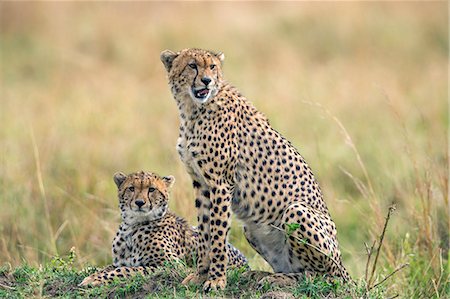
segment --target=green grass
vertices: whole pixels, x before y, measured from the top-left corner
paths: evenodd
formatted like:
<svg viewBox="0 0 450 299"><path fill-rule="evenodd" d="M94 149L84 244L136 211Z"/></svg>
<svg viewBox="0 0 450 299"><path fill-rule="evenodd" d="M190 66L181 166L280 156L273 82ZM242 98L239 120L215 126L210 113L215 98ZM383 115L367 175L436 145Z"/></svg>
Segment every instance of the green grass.
<svg viewBox="0 0 450 299"><path fill-rule="evenodd" d="M116 171L129 172L147 170L176 177L170 204L172 210L196 225L191 181L176 153L178 113L168 87L164 68L158 58L163 49L176 50L192 46L223 51L225 55L224 75L270 119L272 125L295 145L308 162L319 182L332 217L336 224L344 263L355 280L364 281L367 255L364 243L371 244L381 233L387 208L394 202L397 206L386 232L376 271L377 282L405 263L410 264L383 283L383 297L398 296L405 298L444 298L449 295L448 123L448 11L446 2L420 3L403 2L391 3L297 3L293 2L235 3L104 3L0 2L0 265L9 264L8 274L18 272L19 281L25 279L29 282L18 287L36 296L43 294L54 257L69 252L73 246L78 257L73 262L73 275L88 265L102 267L111 263L111 242L119 222L116 194L112 176ZM253 270L271 270L266 262L253 251L243 236L239 221L233 221L229 240L247 256ZM299 289L293 293L300 296L305 290ZM195 292L176 287L179 292Z"/></svg>
<svg viewBox="0 0 450 299"><path fill-rule="evenodd" d="M194 285L182 286L181 282L187 273L193 270L180 263L168 265L155 273L145 276L138 275L128 280L116 280L109 284L96 287L77 287L83 278L93 273L96 268L90 267L81 271L74 267L74 256L70 253L68 257L62 258L56 257L47 264L37 269L25 264L13 269L6 266L0 269L0 297L13 298L45 297L56 298L189 298L207 298L214 297L237 298L261 298L265 296L294 296L298 298L359 298L363 296L370 298L384 298L384 287L379 287L367 292L362 283L351 285L345 285L338 281L329 281L321 277L310 278L300 282L294 286L282 288L277 288L266 285L259 288L256 281L250 279L245 276L246 268L229 270L227 277L229 283L224 291L212 291L207 294L203 293L200 286Z"/></svg>

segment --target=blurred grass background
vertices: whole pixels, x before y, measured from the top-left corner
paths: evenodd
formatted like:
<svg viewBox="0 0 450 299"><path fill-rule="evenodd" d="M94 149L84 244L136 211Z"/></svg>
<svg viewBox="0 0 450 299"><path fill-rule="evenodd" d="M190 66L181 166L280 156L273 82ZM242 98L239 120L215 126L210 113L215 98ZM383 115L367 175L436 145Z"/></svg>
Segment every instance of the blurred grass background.
<svg viewBox="0 0 450 299"><path fill-rule="evenodd" d="M1 93L0 158L0 264L18 265L25 262L35 265L45 262L53 255L66 253L74 245L80 257L80 266L88 263L103 265L111 262L110 253L111 241L119 221L115 186L111 176L117 171L151 170L163 175L174 174L177 180L172 193L171 208L195 224L195 212L190 180L177 156L175 146L178 130L178 112L169 90L164 69L159 59L161 50L197 47L225 52L224 76L242 91L300 151L310 164L322 187L329 208L336 223L345 264L354 278L363 277L366 259L364 242L371 243L381 231L387 207L394 202L398 208L391 221L382 254L381 276L406 262L412 266L395 276L389 287L416 296L436 293L434 289L448 288L449 219L448 214L448 107L448 10L446 2L420 3L296 3L292 2L236 3L217 2L181 3L108 3L50 2L28 3L0 2ZM246 254L255 269L269 269L264 261L250 248L235 220L230 240Z"/></svg>

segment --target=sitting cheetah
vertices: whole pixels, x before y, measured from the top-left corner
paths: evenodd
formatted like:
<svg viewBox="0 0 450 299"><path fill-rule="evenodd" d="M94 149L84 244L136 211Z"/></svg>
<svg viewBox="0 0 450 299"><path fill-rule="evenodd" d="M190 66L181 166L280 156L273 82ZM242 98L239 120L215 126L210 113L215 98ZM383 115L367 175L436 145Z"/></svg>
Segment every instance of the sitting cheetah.
<svg viewBox="0 0 450 299"><path fill-rule="evenodd" d="M185 260L188 264L195 257L198 240L196 228L191 227L185 219L177 216L168 209L169 190L174 182L174 176L161 177L151 172L138 172L127 175L120 173L114 174L114 181L118 188L118 193L122 222L114 239L112 248L113 258L113 265L106 268L85 278L80 285L96 285L109 282L116 278L130 277L138 273L147 274L168 261ZM235 248L227 243L227 247L229 266L240 267L247 264L246 258Z"/></svg>
<svg viewBox="0 0 450 299"><path fill-rule="evenodd" d="M225 271L228 263L226 243L229 228L231 210L243 222L245 235L249 243L271 266L276 273L262 278L259 283L289 284L307 275L316 273L339 277L346 281L350 278L342 263L336 235L336 227L330 216L318 184L305 160L288 140L270 126L269 121L236 89L223 79L222 70L223 54L199 49L185 49L177 53L167 50L161 52L161 59L167 71L170 88L179 110L180 124L177 146L178 153L192 179L195 192L195 205L198 210L199 235L197 272L188 276L183 282L203 283L204 291L226 287Z"/></svg>

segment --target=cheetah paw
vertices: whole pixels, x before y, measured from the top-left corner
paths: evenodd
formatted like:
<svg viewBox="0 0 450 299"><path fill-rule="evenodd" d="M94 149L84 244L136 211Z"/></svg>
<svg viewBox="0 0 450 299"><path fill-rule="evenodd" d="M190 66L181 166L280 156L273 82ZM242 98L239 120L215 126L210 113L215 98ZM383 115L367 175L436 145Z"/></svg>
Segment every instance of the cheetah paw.
<svg viewBox="0 0 450 299"><path fill-rule="evenodd" d="M206 275L201 275L197 273L191 273L182 281L182 285L186 285L190 283L197 284L202 284L206 279L207 278Z"/></svg>
<svg viewBox="0 0 450 299"><path fill-rule="evenodd" d="M206 292L208 292L212 290L218 290L216 289L224 290L226 286L226 278L224 277L222 278L217 278L212 280L208 280L204 283L203 290Z"/></svg>
<svg viewBox="0 0 450 299"><path fill-rule="evenodd" d="M96 286L101 284L102 283L95 275L91 275L83 279L83 281L77 286Z"/></svg>

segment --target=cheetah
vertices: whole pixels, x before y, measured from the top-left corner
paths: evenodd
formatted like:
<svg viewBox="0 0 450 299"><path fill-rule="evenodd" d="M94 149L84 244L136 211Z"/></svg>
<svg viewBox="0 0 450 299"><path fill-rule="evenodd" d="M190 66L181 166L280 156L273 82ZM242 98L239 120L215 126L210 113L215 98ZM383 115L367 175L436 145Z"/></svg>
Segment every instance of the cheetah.
<svg viewBox="0 0 450 299"><path fill-rule="evenodd" d="M269 124L268 119L260 112L234 87L224 80L222 70L224 54L200 49L185 49L178 52L164 50L160 57L167 72L169 85L179 111L180 122L177 149L179 156L191 178L195 192L195 204L198 214L199 241L197 271L184 279L183 284L191 282L203 285L203 290L224 289L226 285L225 271L228 263L226 243L232 211L243 224L245 237L253 248L270 264L275 273L261 278L259 285L266 283L284 285L293 283L306 275L321 274L349 281L350 277L342 262L336 234L336 228L325 203L319 186L310 168L294 146Z"/></svg>
<svg viewBox="0 0 450 299"><path fill-rule="evenodd" d="M119 206L121 211L121 223L114 239L112 247L113 264L100 271L85 278L80 284L81 286L92 285L97 285L110 282L116 278L123 278L130 277L139 273L144 275L153 272L159 267L163 266L166 262L184 260L190 266L195 261L198 238L196 228L190 226L186 220L174 214L168 209L169 191L175 180L173 176L161 177L154 173L141 171L127 175L120 172L114 175L114 181L118 189ZM230 267L246 267L247 261L244 255L230 244L226 243L228 259Z"/></svg>

